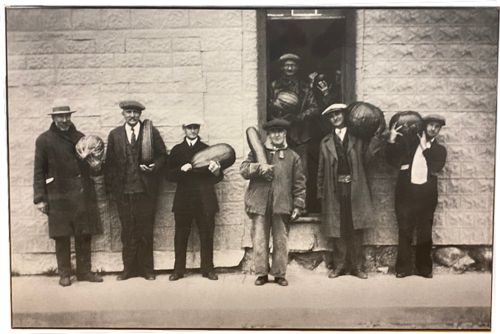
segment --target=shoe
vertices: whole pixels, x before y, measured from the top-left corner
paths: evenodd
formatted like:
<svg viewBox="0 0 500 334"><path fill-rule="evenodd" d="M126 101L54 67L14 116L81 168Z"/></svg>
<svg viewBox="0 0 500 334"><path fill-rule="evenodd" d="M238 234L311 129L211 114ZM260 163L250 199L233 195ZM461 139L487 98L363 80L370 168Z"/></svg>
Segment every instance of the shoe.
<svg viewBox="0 0 500 334"><path fill-rule="evenodd" d="M169 278L170 281L176 281L184 277L184 275L182 274L176 273L174 273L170 275Z"/></svg>
<svg viewBox="0 0 500 334"><path fill-rule="evenodd" d="M214 274L216 273L212 271L207 273L202 274L202 276L208 278L210 280L218 280L218 278L217 274Z"/></svg>
<svg viewBox="0 0 500 334"><path fill-rule="evenodd" d="M96 282L97 283L103 282L103 278L99 275L97 273L91 272L89 272L82 275L77 275L77 280L80 281Z"/></svg>
<svg viewBox="0 0 500 334"><path fill-rule="evenodd" d="M433 278L433 273L431 272L432 273L420 274L418 275L420 276L428 279Z"/></svg>
<svg viewBox="0 0 500 334"><path fill-rule="evenodd" d="M411 275L412 274L406 273L396 273L396 278L403 278Z"/></svg>
<svg viewBox="0 0 500 334"><path fill-rule="evenodd" d="M264 285L264 284L268 282L268 276L266 275L264 276L260 276L256 278L258 279L256 279L254 284L258 286Z"/></svg>
<svg viewBox="0 0 500 334"><path fill-rule="evenodd" d="M122 273L118 275L116 279L119 281L126 280L135 276L131 274L131 273L127 271L123 271Z"/></svg>
<svg viewBox="0 0 500 334"><path fill-rule="evenodd" d="M274 279L275 283L279 284L281 286L288 286L288 282L285 277L275 277Z"/></svg>
<svg viewBox="0 0 500 334"><path fill-rule="evenodd" d="M337 269L330 271L330 273L328 275L329 278L334 278L338 277L342 275L344 275L344 270L341 268L337 268Z"/></svg>
<svg viewBox="0 0 500 334"><path fill-rule="evenodd" d="M144 273L143 278L149 281L155 280L156 279L155 274L151 273L147 273L149 274L145 274Z"/></svg>
<svg viewBox="0 0 500 334"><path fill-rule="evenodd" d="M71 285L71 280L69 276L62 276L64 277L60 277L59 284L60 285L63 287L66 287Z"/></svg>
<svg viewBox="0 0 500 334"><path fill-rule="evenodd" d="M368 277L368 276L364 271L360 270L356 270L351 272L352 275L361 279L367 279Z"/></svg>

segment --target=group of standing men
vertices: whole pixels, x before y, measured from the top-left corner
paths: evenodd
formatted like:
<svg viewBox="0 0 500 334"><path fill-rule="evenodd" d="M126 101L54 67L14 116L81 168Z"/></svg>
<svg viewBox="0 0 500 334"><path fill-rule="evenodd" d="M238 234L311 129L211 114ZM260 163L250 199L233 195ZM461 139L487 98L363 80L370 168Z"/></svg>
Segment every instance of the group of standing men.
<svg viewBox="0 0 500 334"><path fill-rule="evenodd" d="M384 151L389 163L400 170L396 188L395 203L399 232L399 240L396 277L412 275L411 246L413 231L417 230L416 264L417 274L432 278L432 261L431 257L433 216L437 203L437 173L443 168L446 160L446 149L435 140L446 120L437 114L424 117L425 130L404 146L398 141L400 126L394 125L386 135L382 125L368 141L353 135L347 125L348 108L344 103L332 103L335 95L321 76L314 75L313 81L319 89L313 90L298 79L299 56L285 53L280 59L282 76L271 84L269 120L264 126L268 136L263 144L265 156L260 161L252 151L239 167L241 175L250 181L245 196L245 210L252 220L252 232L256 285L266 284L270 273L279 285L286 286L289 223L306 211L306 195L311 196L306 180L311 177L316 180L313 188L321 204L321 219L324 235L332 240L334 267L328 275L332 278L348 273L363 279L367 278L363 265L363 231L373 226L374 210L367 170L374 157ZM219 161L211 161L207 168L195 171L190 162L193 155L207 147L198 137L201 121L192 119L183 123L184 140L172 148L169 158L159 131L140 119L144 106L137 101L121 101L120 106L125 123L109 133L105 162L101 168L93 168L75 155L75 144L84 135L76 129L71 120L72 111L68 106L53 107L51 128L38 137L36 142L34 180L34 202L38 209L49 216L49 236L56 241L56 255L61 286L71 285L70 236L75 238L77 280L102 282L102 277L91 271L91 236L99 232L99 217L92 177L104 174L107 189L116 203L121 224L123 271L116 279L123 280L136 276L155 280L153 254L153 230L160 178L165 176L177 185L172 211L175 218L175 267L169 279L175 281L184 277L187 244L192 222L196 222L200 234L202 275L211 280L219 279L214 271L213 256L214 216L219 211L214 185L224 177ZM313 151L319 156L317 166L307 166L308 156ZM273 239L272 266L268 266L270 234Z"/></svg>
<svg viewBox="0 0 500 334"><path fill-rule="evenodd" d="M99 233L99 214L93 176L104 175L106 186L116 204L121 225L123 271L116 277L119 281L140 275L148 280L155 280L153 253L153 230L160 179L166 174L168 179L178 184L172 210L175 216L175 269L169 280L177 280L183 277L186 264L187 243L193 219L197 224L200 232L201 246L201 264L203 276L214 281L218 279L213 269L213 245L214 217L219 208L213 185L223 178L220 165L217 161L210 161L208 168L194 171L190 162L193 155L208 146L198 137L201 121L193 119L187 120L182 125L185 135L183 142L173 147L167 164L167 151L159 131L152 125L140 120L144 106L136 101L123 101L119 103L125 123L109 133L105 163L94 169L84 160L77 157L75 146L84 135L76 129L71 120L71 114L75 112L68 106L55 106L50 114L53 121L49 129L36 139L34 174L34 203L41 212L48 215L49 235L56 243L56 255L61 286L71 286L70 238L75 237L76 277L78 281L103 282L102 277L91 271L91 236Z"/></svg>

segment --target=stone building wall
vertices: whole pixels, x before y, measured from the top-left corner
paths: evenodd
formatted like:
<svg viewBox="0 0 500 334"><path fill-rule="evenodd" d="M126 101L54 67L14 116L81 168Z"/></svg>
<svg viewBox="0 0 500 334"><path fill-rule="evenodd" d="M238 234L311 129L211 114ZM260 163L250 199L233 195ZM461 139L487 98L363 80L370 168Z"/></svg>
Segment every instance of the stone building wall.
<svg viewBox="0 0 500 334"><path fill-rule="evenodd" d="M57 100L65 100L78 111L72 118L78 129L87 134L96 134L105 139L110 130L123 122L118 103L121 99L136 99L147 106L142 117L152 119L169 149L183 138L181 124L183 115L197 115L204 120L200 135L209 145L224 141L235 148L238 160L225 174L225 180L216 186L221 210L216 218L215 239L215 266L236 266L245 252L241 248L244 221L243 196L245 184L238 172L239 163L246 152L244 130L248 126L257 124L257 83L256 12L251 10L159 10L137 9L7 9L8 93L12 270L21 273L35 273L55 268L54 243L48 238L46 217L35 210L32 201L32 182L35 138L49 127L51 120L47 114ZM104 234L94 240L94 268L110 271L122 270L120 228L115 208L104 201L99 204L104 208L103 222ZM173 268L173 246L174 224L171 209L175 185L163 181L155 229L155 268ZM189 252L188 264L195 267L199 262L199 253ZM190 242L190 249L196 251L199 246L197 235Z"/></svg>
<svg viewBox="0 0 500 334"><path fill-rule="evenodd" d="M259 95L257 32L257 14L255 10L220 10L76 9L7 9L7 32L10 208L12 270L23 274L46 272L56 267L53 242L47 238L47 218L36 211L32 203L32 175L35 138L50 126L50 117L46 115L57 100L63 99L79 111L72 117L78 129L87 134L96 134L105 139L110 130L123 122L117 103L123 99L136 99L147 105L142 118L151 118L160 131L168 149L182 139L181 120L183 115L192 114L205 119L200 135L209 144L224 142L231 144L237 152L237 161L225 174L225 180L216 186L221 209L216 219L215 242L215 266L237 266L244 254L243 246L249 246L248 219L244 213L243 196L246 185L237 172L239 164L248 151L244 131L248 126L257 124ZM441 135L450 153L446 169L440 176L440 202L436 215L434 242L439 245L492 245L492 228L498 20L496 10L356 10L356 99L375 104L384 110L387 122L395 111L415 110L424 114L438 111L448 119ZM374 171L374 198L376 209L376 227L367 237L366 243L372 245L393 245L398 241L393 206L394 172L381 161ZM102 200L104 234L94 240L93 266L110 272L121 270L120 229L115 207L106 200ZM155 231L155 268L168 269L173 268L173 216L170 211L175 186L163 180ZM317 223L302 223L291 226L290 248L296 252L328 250ZM196 267L199 262L197 234L190 241L189 266Z"/></svg>

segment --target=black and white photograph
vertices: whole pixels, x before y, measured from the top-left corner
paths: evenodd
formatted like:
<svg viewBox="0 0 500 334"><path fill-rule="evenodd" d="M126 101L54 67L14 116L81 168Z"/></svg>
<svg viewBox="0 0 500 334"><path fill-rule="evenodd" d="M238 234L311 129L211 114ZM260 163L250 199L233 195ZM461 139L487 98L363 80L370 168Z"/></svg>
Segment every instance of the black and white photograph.
<svg viewBox="0 0 500 334"><path fill-rule="evenodd" d="M10 286L3 286L4 297L10 296L10 329L225 330L492 330L493 238L497 105L499 12L497 7L278 7L270 3L268 7L27 6L5 5L6 147L8 194L9 271Z"/></svg>

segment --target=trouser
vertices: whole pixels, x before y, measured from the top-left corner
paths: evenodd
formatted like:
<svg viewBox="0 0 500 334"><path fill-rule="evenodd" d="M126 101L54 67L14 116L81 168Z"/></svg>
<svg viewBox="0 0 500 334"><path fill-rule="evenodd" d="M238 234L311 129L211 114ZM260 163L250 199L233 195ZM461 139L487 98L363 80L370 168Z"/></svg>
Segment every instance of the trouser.
<svg viewBox="0 0 500 334"><path fill-rule="evenodd" d="M287 223L289 219L289 215L285 214L273 214L272 209L268 207L265 215L252 214L252 219L253 223L251 233L253 248L253 253L255 272L257 276L264 276L270 273L275 277L285 277L286 273L286 269L288 262L288 239L289 227ZM271 232L273 240L272 267L269 269L269 241Z"/></svg>
<svg viewBox="0 0 500 334"><path fill-rule="evenodd" d="M343 270L347 271L351 270L356 271L361 271L363 264L363 229L354 229L352 218L351 197L351 183L342 183L338 182L338 197L340 209L340 238L333 238L333 259L336 270Z"/></svg>
<svg viewBox="0 0 500 334"><path fill-rule="evenodd" d="M175 235L174 239L175 251L175 258L174 271L179 274L184 274L186 265L186 258L187 246L193 220L194 220L198 227L200 240L200 248L201 268L202 274L207 274L214 270L213 257L213 242L215 222L214 224L215 213L204 213L199 209L192 212L174 212L175 222Z"/></svg>
<svg viewBox="0 0 500 334"><path fill-rule="evenodd" d="M437 204L437 186L436 179L432 178L426 183L422 185L414 185L410 183L410 171L401 171L397 182L395 198L395 208L398 225L398 238L399 238L397 259L395 268L397 273L411 274L413 272L412 253L412 242L414 230L416 230L415 266L419 274L426 275L432 273L432 259L431 255L432 245L432 229L434 212Z"/></svg>
<svg viewBox="0 0 500 334"><path fill-rule="evenodd" d="M85 275L91 271L91 235L74 236L75 241L76 271L77 276ZM61 277L69 277L71 274L71 246L70 237L54 237L55 243L56 256L58 268L58 272Z"/></svg>
<svg viewBox="0 0 500 334"><path fill-rule="evenodd" d="M117 206L121 224L122 258L125 273L132 274L138 273L144 275L153 273L154 269L153 250L153 231L156 203L156 199L148 196L144 193L136 193L132 194L125 194L117 199Z"/></svg>

